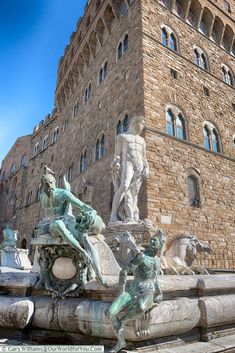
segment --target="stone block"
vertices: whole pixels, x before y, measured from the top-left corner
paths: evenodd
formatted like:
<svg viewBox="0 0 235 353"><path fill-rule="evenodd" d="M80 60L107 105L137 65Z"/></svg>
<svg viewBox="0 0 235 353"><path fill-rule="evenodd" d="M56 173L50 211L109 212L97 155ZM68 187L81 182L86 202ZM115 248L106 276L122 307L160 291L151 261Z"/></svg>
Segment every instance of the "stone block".
<svg viewBox="0 0 235 353"><path fill-rule="evenodd" d="M31 322L34 311L34 304L32 300L25 299L21 298L15 298L5 297L1 296L0 305L0 327L4 328L17 329L23 329L27 327Z"/></svg>
<svg viewBox="0 0 235 353"><path fill-rule="evenodd" d="M199 301L200 313L201 311L200 326L206 328L217 326L221 326L227 324L233 324L235 321L235 294L229 294L231 295L209 296L211 297L200 298Z"/></svg>
<svg viewBox="0 0 235 353"><path fill-rule="evenodd" d="M200 313L197 299L179 298L181 299L162 302L159 306L150 311L149 335L146 337L137 337L132 323L128 323L125 327L125 336L128 341L144 341L142 340L157 338L174 335L189 331L198 325L200 317ZM115 333L111 327L110 322L104 315L105 310L108 306L108 304L104 302L100 302L89 300L85 300L80 303L75 312L77 320L78 330L87 335L98 337L104 337L115 338ZM146 320L145 316L140 320Z"/></svg>

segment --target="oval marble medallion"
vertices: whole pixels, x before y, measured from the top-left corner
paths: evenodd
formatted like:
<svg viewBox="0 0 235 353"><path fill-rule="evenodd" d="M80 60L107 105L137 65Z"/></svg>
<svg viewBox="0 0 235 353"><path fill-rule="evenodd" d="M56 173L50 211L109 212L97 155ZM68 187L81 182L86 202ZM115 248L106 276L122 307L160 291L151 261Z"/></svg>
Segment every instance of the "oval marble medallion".
<svg viewBox="0 0 235 353"><path fill-rule="evenodd" d="M71 258L65 257L60 257L55 260L52 268L52 272L55 277L61 280L66 280L71 279L75 276L77 272L76 268L72 262Z"/></svg>

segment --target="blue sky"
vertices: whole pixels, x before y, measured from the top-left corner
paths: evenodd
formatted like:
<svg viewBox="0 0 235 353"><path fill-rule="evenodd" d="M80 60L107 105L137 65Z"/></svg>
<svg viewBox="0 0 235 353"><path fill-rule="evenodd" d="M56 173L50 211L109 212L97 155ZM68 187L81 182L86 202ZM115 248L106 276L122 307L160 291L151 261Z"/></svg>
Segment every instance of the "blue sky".
<svg viewBox="0 0 235 353"><path fill-rule="evenodd" d="M34 126L48 114L51 112L54 106L54 96L59 58L63 54L65 46L69 43L70 34L76 29L76 24L80 16L83 16L86 0L0 0L0 166L3 159L18 136L26 135L31 133Z"/></svg>

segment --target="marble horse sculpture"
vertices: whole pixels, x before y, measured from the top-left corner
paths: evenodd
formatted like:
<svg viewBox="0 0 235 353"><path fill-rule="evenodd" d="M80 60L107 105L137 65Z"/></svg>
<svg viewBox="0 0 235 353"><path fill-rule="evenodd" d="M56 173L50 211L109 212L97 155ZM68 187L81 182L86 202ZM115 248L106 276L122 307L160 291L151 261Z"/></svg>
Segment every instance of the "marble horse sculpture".
<svg viewBox="0 0 235 353"><path fill-rule="evenodd" d="M176 237L171 243L167 245L166 249L163 255L164 260L165 264L164 269L166 273L172 271L176 274L195 274L195 272L203 273L208 275L208 271L202 267L197 265L193 266L193 263L196 258L198 253L203 252L211 253L212 250L209 244L199 241L195 236L186 234L181 234Z"/></svg>
<svg viewBox="0 0 235 353"><path fill-rule="evenodd" d="M113 321L112 322L113 327L118 339L118 341L112 352L117 352L126 346L126 343L124 337L124 326L126 322L137 320L162 301L163 296L157 279L161 269L160 259L157 255L160 251L163 244L163 239L156 235L154 238L150 239L149 246L144 252L139 253L131 260L129 264L120 271L119 278L120 293L119 295L108 308L105 313L107 318ZM130 270L133 270L133 275L134 279L131 283L130 287L126 288L127 275Z"/></svg>

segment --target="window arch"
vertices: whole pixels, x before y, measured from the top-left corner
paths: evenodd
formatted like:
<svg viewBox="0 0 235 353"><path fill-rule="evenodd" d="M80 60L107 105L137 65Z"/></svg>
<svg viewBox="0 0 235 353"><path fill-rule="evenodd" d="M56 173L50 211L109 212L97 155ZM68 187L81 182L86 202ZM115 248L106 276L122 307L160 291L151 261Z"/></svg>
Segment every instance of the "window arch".
<svg viewBox="0 0 235 353"><path fill-rule="evenodd" d="M91 83L89 83L89 84L86 88L84 92L84 101L85 103L88 102L91 96Z"/></svg>
<svg viewBox="0 0 235 353"><path fill-rule="evenodd" d="M175 0L173 11L175 12L175 14L181 18L185 17L184 16L184 8L182 0Z"/></svg>
<svg viewBox="0 0 235 353"><path fill-rule="evenodd" d="M21 249L27 249L27 240L24 238L21 242Z"/></svg>
<svg viewBox="0 0 235 353"><path fill-rule="evenodd" d="M36 191L36 202L39 202L41 197L42 189L42 188L43 187L39 186Z"/></svg>
<svg viewBox="0 0 235 353"><path fill-rule="evenodd" d="M201 68L205 70L208 70L208 66L206 54L204 52L201 48L195 47L194 50L194 63Z"/></svg>
<svg viewBox="0 0 235 353"><path fill-rule="evenodd" d="M199 185L197 177L193 175L189 175L188 178L188 189L189 203L191 207L199 207L200 205L200 198L199 189Z"/></svg>
<svg viewBox="0 0 235 353"><path fill-rule="evenodd" d="M102 83L102 82L106 80L108 73L108 66L107 61L103 63L100 69L98 77L98 85Z"/></svg>
<svg viewBox="0 0 235 353"><path fill-rule="evenodd" d="M214 21L214 17L209 8L205 7L203 11L203 12L200 23L199 29L205 36L209 37L211 35L212 27Z"/></svg>
<svg viewBox="0 0 235 353"><path fill-rule="evenodd" d="M123 0L121 3L120 8L120 15L123 16L125 15L128 9L128 7L126 1L127 0Z"/></svg>
<svg viewBox="0 0 235 353"><path fill-rule="evenodd" d="M27 205L31 204L32 200L32 191L29 191L27 195L26 205L27 203Z"/></svg>
<svg viewBox="0 0 235 353"><path fill-rule="evenodd" d="M172 29L167 26L162 26L161 28L162 44L167 47L174 51L178 51L177 37L176 36Z"/></svg>
<svg viewBox="0 0 235 353"><path fill-rule="evenodd" d="M13 163L10 170L10 177L14 176L16 172L16 167L15 163Z"/></svg>
<svg viewBox="0 0 235 353"><path fill-rule="evenodd" d="M56 127L53 132L52 141L53 143L57 141L59 137L59 127Z"/></svg>
<svg viewBox="0 0 235 353"><path fill-rule="evenodd" d="M68 169L67 173L66 177L67 175L67 180L68 182L72 181L73 177L73 165L70 165Z"/></svg>
<svg viewBox="0 0 235 353"><path fill-rule="evenodd" d="M117 61L128 51L129 47L129 36L127 32L119 42L117 49Z"/></svg>
<svg viewBox="0 0 235 353"><path fill-rule="evenodd" d="M197 0L192 0L190 6L188 14L188 21L194 28L198 28L199 24L199 19L200 21L202 11L202 7L199 1Z"/></svg>
<svg viewBox="0 0 235 353"><path fill-rule="evenodd" d="M84 172L87 168L87 152L85 149L81 154L80 158L79 167L79 171L80 173Z"/></svg>
<svg viewBox="0 0 235 353"><path fill-rule="evenodd" d="M39 142L37 142L34 147L33 152L33 157L37 156L39 152Z"/></svg>
<svg viewBox="0 0 235 353"><path fill-rule="evenodd" d="M43 140L43 150L44 150L48 147L48 143L49 137L50 136L46 135Z"/></svg>
<svg viewBox="0 0 235 353"><path fill-rule="evenodd" d="M128 130L129 126L129 117L127 113L124 118L125 119L119 119L118 122L116 129L116 135L124 133Z"/></svg>
<svg viewBox="0 0 235 353"><path fill-rule="evenodd" d="M233 146L235 149L235 134L233 137Z"/></svg>
<svg viewBox="0 0 235 353"><path fill-rule="evenodd" d="M229 85L233 86L234 84L234 80L232 72L226 65L222 64L221 68L223 76L223 78L224 82L228 84Z"/></svg>
<svg viewBox="0 0 235 353"><path fill-rule="evenodd" d="M73 118L77 116L79 108L79 101L77 100L74 106L73 111L72 118L73 116Z"/></svg>
<svg viewBox="0 0 235 353"><path fill-rule="evenodd" d="M210 150L214 152L221 153L222 151L222 146L220 137L219 133L217 129L213 124L209 122L205 122L203 127L204 143L204 147L208 150Z"/></svg>
<svg viewBox="0 0 235 353"><path fill-rule="evenodd" d="M105 152L105 138L104 134L98 138L95 145L95 161L102 159L105 154L106 150Z"/></svg>
<svg viewBox="0 0 235 353"><path fill-rule="evenodd" d="M177 137L177 138L186 140L187 138L186 123L182 113L178 107L171 105L173 106L168 107L167 111L166 112L166 130L169 135Z"/></svg>
<svg viewBox="0 0 235 353"><path fill-rule="evenodd" d="M27 155L23 155L21 161L21 165L20 163L21 167L26 167L24 168L28 167L29 163Z"/></svg>

